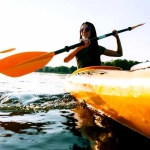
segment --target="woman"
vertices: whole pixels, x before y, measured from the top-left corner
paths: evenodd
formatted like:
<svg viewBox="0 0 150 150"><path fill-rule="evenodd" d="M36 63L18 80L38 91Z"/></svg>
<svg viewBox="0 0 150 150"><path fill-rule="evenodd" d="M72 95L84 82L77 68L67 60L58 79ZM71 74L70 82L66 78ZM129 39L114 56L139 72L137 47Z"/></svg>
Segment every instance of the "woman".
<svg viewBox="0 0 150 150"><path fill-rule="evenodd" d="M117 51L112 50L108 49L104 48L106 47L99 46L97 41L92 41L92 43L89 42L89 39L96 37L97 37L96 31L94 26L92 23L88 22L84 22L81 26L80 31L80 41L84 41L84 46L80 46L74 49L64 60L64 62L68 62L74 58L75 57L76 57L77 65L78 68L82 68L90 66L97 66L101 65L101 61L100 56L103 55L109 56L120 57L123 55L121 43L118 35L116 30L113 31L115 37L117 42Z"/></svg>

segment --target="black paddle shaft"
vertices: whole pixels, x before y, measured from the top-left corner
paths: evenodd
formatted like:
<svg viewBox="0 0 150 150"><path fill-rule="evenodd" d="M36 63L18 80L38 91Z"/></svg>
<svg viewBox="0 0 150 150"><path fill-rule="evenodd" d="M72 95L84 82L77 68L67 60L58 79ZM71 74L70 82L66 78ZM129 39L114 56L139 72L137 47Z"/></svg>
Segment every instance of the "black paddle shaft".
<svg viewBox="0 0 150 150"><path fill-rule="evenodd" d="M66 51L66 52L70 52L68 51L77 47L85 45L84 44L83 40L82 42L69 46L66 46L62 49L58 50L54 52L55 54L56 55ZM102 39L107 37L110 36L114 35L113 31L112 33L110 33L97 37L90 39L90 42L93 42L91 41ZM129 26L128 28L117 31L117 33L122 33L123 32L132 30L131 26L130 28Z"/></svg>

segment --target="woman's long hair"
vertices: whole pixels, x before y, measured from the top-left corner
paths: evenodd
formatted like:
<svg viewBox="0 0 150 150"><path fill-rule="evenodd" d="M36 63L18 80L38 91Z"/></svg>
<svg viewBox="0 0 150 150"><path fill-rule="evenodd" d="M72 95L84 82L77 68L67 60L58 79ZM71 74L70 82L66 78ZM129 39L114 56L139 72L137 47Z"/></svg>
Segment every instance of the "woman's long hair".
<svg viewBox="0 0 150 150"><path fill-rule="evenodd" d="M96 39L94 42L93 40L89 46L89 54L92 58L93 60L93 64L91 65L100 65L100 56L98 48L98 43ZM82 25L86 24L87 26L91 28L91 34L90 39L96 37L97 37L96 29L95 28L93 24L89 22L85 22L81 25L80 30L80 39L82 39L81 33L81 29Z"/></svg>

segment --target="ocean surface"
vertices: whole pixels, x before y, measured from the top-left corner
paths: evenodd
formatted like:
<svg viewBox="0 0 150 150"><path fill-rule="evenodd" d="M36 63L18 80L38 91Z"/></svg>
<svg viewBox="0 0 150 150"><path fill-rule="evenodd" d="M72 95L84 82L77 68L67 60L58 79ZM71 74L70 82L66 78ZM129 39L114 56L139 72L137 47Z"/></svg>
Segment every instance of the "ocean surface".
<svg viewBox="0 0 150 150"><path fill-rule="evenodd" d="M0 150L131 150L137 149L144 150L150 150L150 140L147 138L133 131L106 117L99 114L96 114L87 108L84 104L80 104L70 95L64 90L64 86L65 78L68 76L64 74L42 73L33 73L17 78L13 78L0 74Z"/></svg>

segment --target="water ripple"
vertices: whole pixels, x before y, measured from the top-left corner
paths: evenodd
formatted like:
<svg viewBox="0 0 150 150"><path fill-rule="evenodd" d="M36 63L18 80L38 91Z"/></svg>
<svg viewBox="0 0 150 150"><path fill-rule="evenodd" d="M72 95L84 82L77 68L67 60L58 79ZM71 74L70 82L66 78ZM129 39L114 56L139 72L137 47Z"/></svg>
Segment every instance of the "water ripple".
<svg viewBox="0 0 150 150"><path fill-rule="evenodd" d="M76 102L74 98L68 93L59 94L55 95L41 94L36 94L20 92L16 93L17 92L10 92L6 91L8 92L1 92L0 95L0 109L2 113L2 111L12 112L19 112L30 113L45 112L49 111L51 109L71 109L75 107L76 107Z"/></svg>

